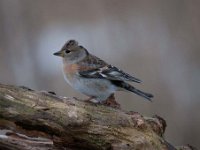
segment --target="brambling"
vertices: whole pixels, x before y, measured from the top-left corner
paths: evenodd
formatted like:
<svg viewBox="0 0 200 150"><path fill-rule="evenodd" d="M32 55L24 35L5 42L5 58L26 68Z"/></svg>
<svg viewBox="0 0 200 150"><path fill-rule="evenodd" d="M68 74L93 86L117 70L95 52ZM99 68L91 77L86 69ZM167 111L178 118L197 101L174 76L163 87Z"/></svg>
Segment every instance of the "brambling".
<svg viewBox="0 0 200 150"><path fill-rule="evenodd" d="M126 82L134 82L139 83L142 81L126 73L114 66L110 65L104 61L97 57L89 53L83 46L79 45L77 41L73 40L68 40L64 45L59 52L54 53L54 55L62 57L63 61L63 71L65 79L73 88L82 93L90 97L95 99L99 102L103 102L113 95L117 91L130 91L149 100L154 97L152 94L146 93L137 89L128 83Z"/></svg>

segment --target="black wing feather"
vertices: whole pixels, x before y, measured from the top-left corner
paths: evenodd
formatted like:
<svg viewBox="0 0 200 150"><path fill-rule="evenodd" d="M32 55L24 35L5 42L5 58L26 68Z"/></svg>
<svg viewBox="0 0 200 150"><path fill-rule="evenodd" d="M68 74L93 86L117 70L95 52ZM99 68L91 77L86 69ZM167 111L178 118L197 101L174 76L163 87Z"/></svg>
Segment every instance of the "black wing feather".
<svg viewBox="0 0 200 150"><path fill-rule="evenodd" d="M130 81L140 83L141 81L141 80L134 77L124 72L116 67L110 65L108 66L96 69L86 70L88 71L83 71L79 72L80 75L87 78L102 78L110 80L125 81Z"/></svg>

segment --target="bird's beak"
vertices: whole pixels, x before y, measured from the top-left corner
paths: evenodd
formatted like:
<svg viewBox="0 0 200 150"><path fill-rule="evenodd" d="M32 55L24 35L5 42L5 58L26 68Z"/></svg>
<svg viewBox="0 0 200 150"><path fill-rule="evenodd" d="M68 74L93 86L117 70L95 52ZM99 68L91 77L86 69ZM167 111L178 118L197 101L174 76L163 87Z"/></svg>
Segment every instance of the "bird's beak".
<svg viewBox="0 0 200 150"><path fill-rule="evenodd" d="M63 57L63 53L60 51L56 52L52 55Z"/></svg>

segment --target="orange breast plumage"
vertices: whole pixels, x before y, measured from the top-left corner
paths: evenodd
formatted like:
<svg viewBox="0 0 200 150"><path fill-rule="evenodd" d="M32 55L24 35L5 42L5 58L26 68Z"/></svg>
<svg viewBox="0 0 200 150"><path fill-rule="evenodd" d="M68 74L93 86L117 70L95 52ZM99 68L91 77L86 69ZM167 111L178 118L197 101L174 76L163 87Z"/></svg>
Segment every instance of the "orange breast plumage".
<svg viewBox="0 0 200 150"><path fill-rule="evenodd" d="M76 64L64 64L63 69L66 74L74 74L78 72L79 68L80 67Z"/></svg>

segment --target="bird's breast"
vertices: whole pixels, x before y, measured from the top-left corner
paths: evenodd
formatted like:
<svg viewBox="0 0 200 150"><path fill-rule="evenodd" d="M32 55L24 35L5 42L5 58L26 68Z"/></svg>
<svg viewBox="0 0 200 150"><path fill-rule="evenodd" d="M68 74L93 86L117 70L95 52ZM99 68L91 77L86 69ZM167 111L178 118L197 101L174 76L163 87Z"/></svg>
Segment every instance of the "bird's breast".
<svg viewBox="0 0 200 150"><path fill-rule="evenodd" d="M77 64L64 64L63 69L66 74L74 74L78 72L79 68Z"/></svg>
<svg viewBox="0 0 200 150"><path fill-rule="evenodd" d="M76 75L79 69L78 65L76 64L70 64L64 63L63 66L63 73L66 81L67 81L72 87L75 81L76 83Z"/></svg>

